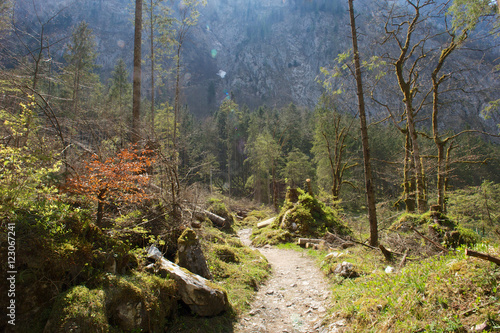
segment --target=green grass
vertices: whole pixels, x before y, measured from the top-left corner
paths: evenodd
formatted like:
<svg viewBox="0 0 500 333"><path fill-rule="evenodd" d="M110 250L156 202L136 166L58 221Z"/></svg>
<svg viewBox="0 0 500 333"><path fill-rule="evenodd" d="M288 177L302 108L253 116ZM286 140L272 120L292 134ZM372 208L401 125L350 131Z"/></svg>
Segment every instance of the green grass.
<svg viewBox="0 0 500 333"><path fill-rule="evenodd" d="M473 325L489 322L492 327L500 325L500 267L485 261L465 257L462 251L444 256L437 256L410 264L398 273L387 274L380 269L352 280L340 280L338 285L333 289L332 296L334 305L331 311L339 316L347 319L351 332L413 332L417 331L440 332L464 332ZM486 249L484 245L477 248L483 252L491 251L498 256L499 249ZM358 267L367 272L371 267L358 261Z"/></svg>

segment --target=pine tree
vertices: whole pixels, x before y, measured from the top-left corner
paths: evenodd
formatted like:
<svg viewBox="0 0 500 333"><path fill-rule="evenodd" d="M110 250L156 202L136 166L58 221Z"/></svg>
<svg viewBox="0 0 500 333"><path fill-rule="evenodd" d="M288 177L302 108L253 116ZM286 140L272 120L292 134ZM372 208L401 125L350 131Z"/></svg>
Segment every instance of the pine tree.
<svg viewBox="0 0 500 333"><path fill-rule="evenodd" d="M89 106L93 96L90 92L99 90L100 81L97 75L93 72L97 67L95 61L97 57L96 48L96 43L92 32L87 23L82 21L74 30L66 53L64 57L67 63L64 73L67 83L66 87L70 93L71 103L71 110L74 117L82 110L82 105ZM85 108L90 110L90 107Z"/></svg>
<svg viewBox="0 0 500 333"><path fill-rule="evenodd" d="M130 100L132 88L129 80L130 74L127 69L125 63L123 59L119 59L112 73L112 76L109 83L110 83L108 98L112 108L117 111L113 112L122 117L126 116L126 111L130 106Z"/></svg>

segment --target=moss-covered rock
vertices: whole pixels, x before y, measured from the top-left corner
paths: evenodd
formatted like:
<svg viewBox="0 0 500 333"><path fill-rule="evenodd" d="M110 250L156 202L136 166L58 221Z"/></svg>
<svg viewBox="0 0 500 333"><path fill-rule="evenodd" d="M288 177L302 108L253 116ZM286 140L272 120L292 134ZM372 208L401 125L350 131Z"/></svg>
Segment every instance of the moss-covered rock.
<svg viewBox="0 0 500 333"><path fill-rule="evenodd" d="M240 259L237 253L237 250L231 246L228 245L216 244L213 247L214 252L217 257L222 261L228 263L239 263Z"/></svg>
<svg viewBox="0 0 500 333"><path fill-rule="evenodd" d="M115 327L125 331L145 331L158 332L163 331L167 324L168 319L176 309L177 305L176 288L176 284L173 280L161 278L147 273L134 272L134 274L127 276L123 276L105 275L103 282L103 287L106 297L106 307L110 324Z"/></svg>
<svg viewBox="0 0 500 333"><path fill-rule="evenodd" d="M285 229L280 228L276 225L272 225L267 227L259 229L257 228L253 229L252 236L252 244L256 246L273 245L292 242L293 240L293 234L289 231Z"/></svg>
<svg viewBox="0 0 500 333"><path fill-rule="evenodd" d="M51 316L45 328L44 332L50 333L69 332L92 333L105 332L109 332L110 327L108 323L106 308L105 294L103 290L95 289L91 290L84 286L76 286L60 296L54 305Z"/></svg>
<svg viewBox="0 0 500 333"><path fill-rule="evenodd" d="M286 200L284 205L276 222L280 228L301 236L305 236L318 237L323 235L328 231L341 235L349 235L353 233L350 229L340 218L337 211L332 208L327 206L323 203L309 194L297 188L298 198L296 202L290 201L290 197L295 200L296 195L287 195L288 200Z"/></svg>
<svg viewBox="0 0 500 333"><path fill-rule="evenodd" d="M199 275L207 279L212 279L213 277L207 265L205 257L201 248L200 243L196 234L192 229L188 228L184 230L184 231L178 239L178 245L177 258L176 262L178 265L187 269L191 272Z"/></svg>

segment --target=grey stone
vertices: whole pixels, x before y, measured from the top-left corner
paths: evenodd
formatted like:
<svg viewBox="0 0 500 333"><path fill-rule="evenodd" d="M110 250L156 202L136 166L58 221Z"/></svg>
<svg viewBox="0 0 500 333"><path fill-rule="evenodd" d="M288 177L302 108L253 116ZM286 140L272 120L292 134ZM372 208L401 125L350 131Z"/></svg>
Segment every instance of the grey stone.
<svg viewBox="0 0 500 333"><path fill-rule="evenodd" d="M207 279L212 279L213 277L208 267L197 236L195 232L191 229L187 228L178 239L177 262L178 265L187 269L191 272L201 276Z"/></svg>
<svg viewBox="0 0 500 333"><path fill-rule="evenodd" d="M148 266L148 269L153 271L160 276L169 276L176 281L179 295L182 301L196 314L200 316L215 316L229 309L230 304L225 290L204 278L185 269L161 256L156 248L151 247L147 256L156 260L156 264Z"/></svg>
<svg viewBox="0 0 500 333"><path fill-rule="evenodd" d="M352 263L346 262L345 261L339 264L338 264L334 271L334 274L347 278L352 278L357 277L360 275L354 270L354 266Z"/></svg>

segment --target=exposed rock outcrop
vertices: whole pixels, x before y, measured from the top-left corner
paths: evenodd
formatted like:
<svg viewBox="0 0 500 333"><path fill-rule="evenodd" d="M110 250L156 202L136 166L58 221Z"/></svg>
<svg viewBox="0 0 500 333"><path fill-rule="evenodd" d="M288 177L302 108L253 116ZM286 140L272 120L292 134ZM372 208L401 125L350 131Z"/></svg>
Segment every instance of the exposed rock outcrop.
<svg viewBox="0 0 500 333"><path fill-rule="evenodd" d="M177 262L178 265L187 269L191 272L195 274L199 275L207 279L212 279L213 277L208 267L197 236L195 232L187 227L178 239Z"/></svg>
<svg viewBox="0 0 500 333"><path fill-rule="evenodd" d="M169 276L176 281L179 295L182 301L196 314L200 316L215 316L229 309L230 305L227 296L227 292L222 288L202 277L196 274L190 272L176 264L162 257L161 253L155 247L151 247L148 253L148 257L156 260L156 264L149 265L147 269L163 277Z"/></svg>

